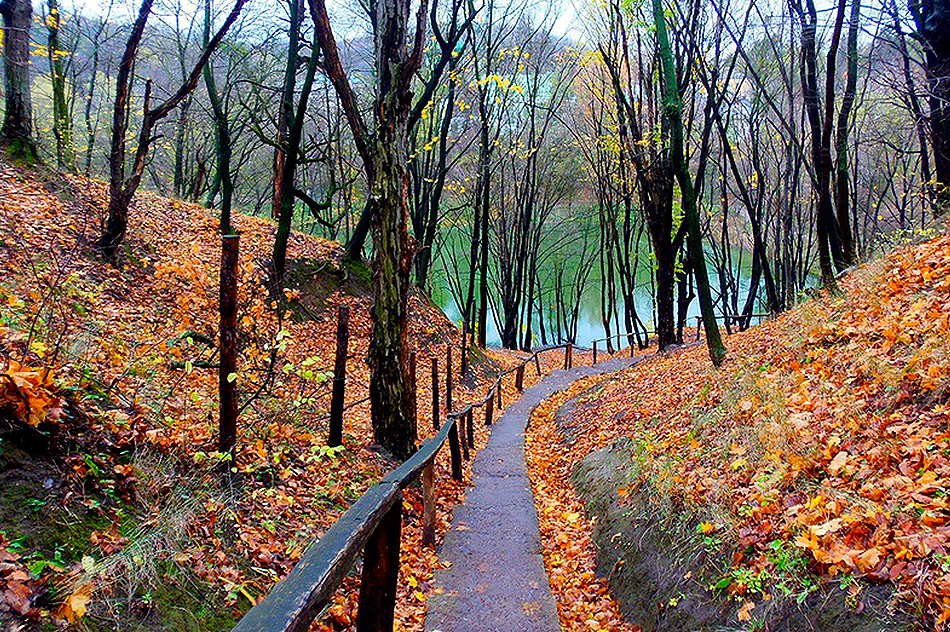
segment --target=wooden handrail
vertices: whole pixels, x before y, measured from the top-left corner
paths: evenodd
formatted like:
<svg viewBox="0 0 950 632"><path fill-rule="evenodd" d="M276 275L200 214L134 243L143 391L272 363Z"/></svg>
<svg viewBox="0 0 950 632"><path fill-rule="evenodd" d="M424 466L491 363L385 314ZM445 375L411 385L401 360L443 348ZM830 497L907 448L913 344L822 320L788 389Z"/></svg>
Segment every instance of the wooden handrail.
<svg viewBox="0 0 950 632"><path fill-rule="evenodd" d="M364 563L362 587L376 586L395 581L393 573L398 574L398 554L402 491L422 474L424 486L430 485L423 493L432 502L428 512L434 520L434 492L431 488L435 459L443 445L459 432L465 432L464 422L460 430L458 421L468 419L471 433L471 412L500 396L503 378L537 359L542 352L563 348L567 350L565 365L569 365L572 342L540 348L512 368L499 374L490 387L485 398L447 414L445 424L411 456L355 501L321 538L309 546L288 576L281 580L263 600L244 615L231 632L305 632L330 600L361 553L376 560L389 556L387 563L374 564ZM358 629L391 630L395 595L366 595L361 587ZM490 416L486 415L486 423L490 423ZM458 445L451 445L454 453ZM379 609L389 611L381 615Z"/></svg>

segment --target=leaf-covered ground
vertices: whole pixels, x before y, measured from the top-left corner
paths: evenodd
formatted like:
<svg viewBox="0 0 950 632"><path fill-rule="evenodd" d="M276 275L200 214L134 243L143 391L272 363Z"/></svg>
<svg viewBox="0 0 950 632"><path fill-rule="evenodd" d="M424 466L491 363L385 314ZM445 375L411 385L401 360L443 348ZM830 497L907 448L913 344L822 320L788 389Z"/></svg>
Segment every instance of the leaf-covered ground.
<svg viewBox="0 0 950 632"><path fill-rule="evenodd" d="M950 237L944 236L920 245L907 247L851 273L842 283L843 294L811 299L782 316L728 339L729 359L719 371L711 366L704 347L698 346L650 359L602 383L593 393L598 405L583 408L572 451L541 448L560 439L552 417L561 404L597 383L591 379L539 407L532 425L531 456L538 505L547 539L545 555L554 588L559 592L565 628L623 629L597 581L590 580L593 567L587 522L566 478L576 463L586 454L624 436L636 438L642 479L615 492L622 501L641 487L659 491L658 504L688 507L702 532L735 542L734 570L715 588L743 604L739 618L751 619L752 606L777 590L775 543L790 542L807 558L809 572L825 577L893 583L899 607L914 612L924 626L943 630L950 616L950 410ZM848 582L859 608L861 583Z"/></svg>
<svg viewBox="0 0 950 632"><path fill-rule="evenodd" d="M0 163L0 431L0 455L20 443L57 473L29 499L37 526L44 520L77 535L68 541L56 535L41 543L30 530L0 523L0 616L31 623L84 621L91 629L226 629L293 567L308 543L319 537L350 504L392 466L371 448L366 357L370 326L367 270L344 268L340 244L294 233L289 247L300 285L284 292L297 301L296 318L276 310L263 286L275 225L266 219L238 216L234 222L240 233L240 365L237 381L243 402L255 395L240 414L236 465L241 474L239 489L221 489L214 450L217 418L217 286L220 245L215 216L198 206L142 193L132 208L126 249L117 268L96 259L91 247L106 211L105 184L84 179L37 175ZM418 403L420 439L432 435L430 360L437 357L443 381L446 345L455 342L455 374L460 370L457 329L422 296L411 297L411 346L418 354ZM437 558L420 544L421 494L408 490L397 622L400 629L421 629L429 580ZM327 450L325 443L338 305L352 307L343 451ZM456 405L480 398L499 370L516 364L518 355L491 351L475 358L472 376L456 385ZM439 539L465 487L450 481L447 450L438 458ZM349 577L319 628L344 630L352 623L358 578ZM476 423L476 443L483 446L488 432ZM184 609L179 625L168 617ZM506 401L516 396L509 378ZM527 371L526 384L535 381L535 371Z"/></svg>

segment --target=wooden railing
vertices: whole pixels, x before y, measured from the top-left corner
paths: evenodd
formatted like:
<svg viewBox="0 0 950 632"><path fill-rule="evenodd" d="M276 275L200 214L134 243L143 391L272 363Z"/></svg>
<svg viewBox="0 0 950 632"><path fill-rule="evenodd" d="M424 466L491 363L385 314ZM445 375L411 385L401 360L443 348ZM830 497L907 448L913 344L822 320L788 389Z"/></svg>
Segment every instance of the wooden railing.
<svg viewBox="0 0 950 632"><path fill-rule="evenodd" d="M597 339L592 340L592 349L593 353L592 364L597 364L598 352L598 343L608 341L613 339L628 338L630 353L630 357L633 358L636 352L634 345L634 338L636 337L639 345L639 336L646 336L648 341L650 334L655 332L645 331L638 332L628 332L620 333Z"/></svg>
<svg viewBox="0 0 950 632"><path fill-rule="evenodd" d="M239 621L231 632L305 632L328 603L362 551L363 561L357 627L361 631L392 631L399 564L402 515L402 491L421 475L423 491L423 545L433 545L435 541L435 515L436 505L434 461L443 445L449 442L453 479L462 480L462 458L468 458L474 446L474 410L485 407L485 425L491 425L496 399L499 410L503 407L503 379L514 372L516 388L522 391L525 367L533 362L539 377L542 372L539 354L556 349L565 348L564 369L573 367L573 344L567 343L537 350L514 367L499 374L488 390L486 397L447 414L445 425L439 425L438 359L432 359L433 399L432 425L436 432L406 461L387 475L354 503L323 536L309 547L287 577L280 581L268 595ZM447 349L446 409L452 411L451 345Z"/></svg>

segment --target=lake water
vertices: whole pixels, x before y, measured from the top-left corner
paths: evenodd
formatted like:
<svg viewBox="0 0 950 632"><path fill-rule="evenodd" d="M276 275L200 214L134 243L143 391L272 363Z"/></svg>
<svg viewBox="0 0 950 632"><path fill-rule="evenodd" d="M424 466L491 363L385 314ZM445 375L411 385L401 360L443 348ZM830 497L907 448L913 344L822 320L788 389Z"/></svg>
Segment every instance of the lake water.
<svg viewBox="0 0 950 632"><path fill-rule="evenodd" d="M563 278L568 292L572 291L571 285L583 260L590 261L591 270L581 297L576 341L579 346L589 347L594 339L603 338L605 334L601 316L601 288L603 284L598 256L590 257L590 243L597 244L597 233L593 233L594 242L588 241L586 258L582 239L573 238L577 231L570 232L563 229L552 231L541 250L545 253L544 263L540 267L542 291L545 295L545 328L550 344L556 329L553 325L554 318L553 295L555 291L557 270L564 269ZM460 261L464 269L459 276L467 286L468 236L456 231L450 233L433 268L433 298L453 322L461 325L461 312L453 294L449 288L449 274L455 275L451 261ZM652 332L654 323L649 249L645 237L641 245L635 291L636 309L641 319ZM500 345L499 329L492 308L496 301L489 299L489 322L486 339L490 345ZM748 268L751 264L751 257L746 253L742 259L749 265L743 267L739 281L740 303L745 300L750 281ZM711 253L707 252L707 265L715 301L719 295L719 281L711 261ZM622 302L618 290L616 301L618 315L610 333L615 334L627 330L622 323ZM701 314L697 297L689 305L687 325L695 331L696 317ZM489 274L489 289L496 285L493 279L497 274L495 259L491 258ZM540 330L535 313L532 326L536 346L540 344ZM576 227L580 231L596 231L596 226ZM722 312L717 303L717 314Z"/></svg>

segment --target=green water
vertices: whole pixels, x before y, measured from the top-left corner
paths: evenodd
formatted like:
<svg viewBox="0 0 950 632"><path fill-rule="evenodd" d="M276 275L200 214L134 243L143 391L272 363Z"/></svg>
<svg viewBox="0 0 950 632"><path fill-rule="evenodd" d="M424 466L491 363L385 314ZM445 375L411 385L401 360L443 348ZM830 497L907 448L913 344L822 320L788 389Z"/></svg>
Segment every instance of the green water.
<svg viewBox="0 0 950 632"><path fill-rule="evenodd" d="M581 293L576 342L582 346L590 346L593 340L605 336L601 313L601 289L604 284L600 268L598 227L595 218L577 218L558 221L546 231L540 249L539 268L545 315L544 327L550 343L554 342L554 332L556 279L559 271L563 271L563 290L572 296L580 271L591 268ZM469 233L457 227L449 227L433 265L432 276L432 297L450 319L460 324L461 313L455 296L449 286L453 284L461 289L461 296L465 295L468 279ZM644 234L640 244L634 294L637 313L650 331L654 329L652 290L652 262L648 240ZM501 309L498 297L498 264L497 247L492 238L489 256L489 321L486 338L489 344L500 345L499 324L494 315ZM617 279L616 313L611 330L612 335L627 330L622 320L622 300ZM749 286L749 270L743 269L739 281L740 297L743 301ZM698 298L689 305L687 325L694 326L699 312ZM718 278L712 265L707 263L714 299L719 296ZM540 345L540 329L537 314L531 315L535 344ZM751 263L751 258L747 255L743 258ZM567 300L569 310L573 301Z"/></svg>

